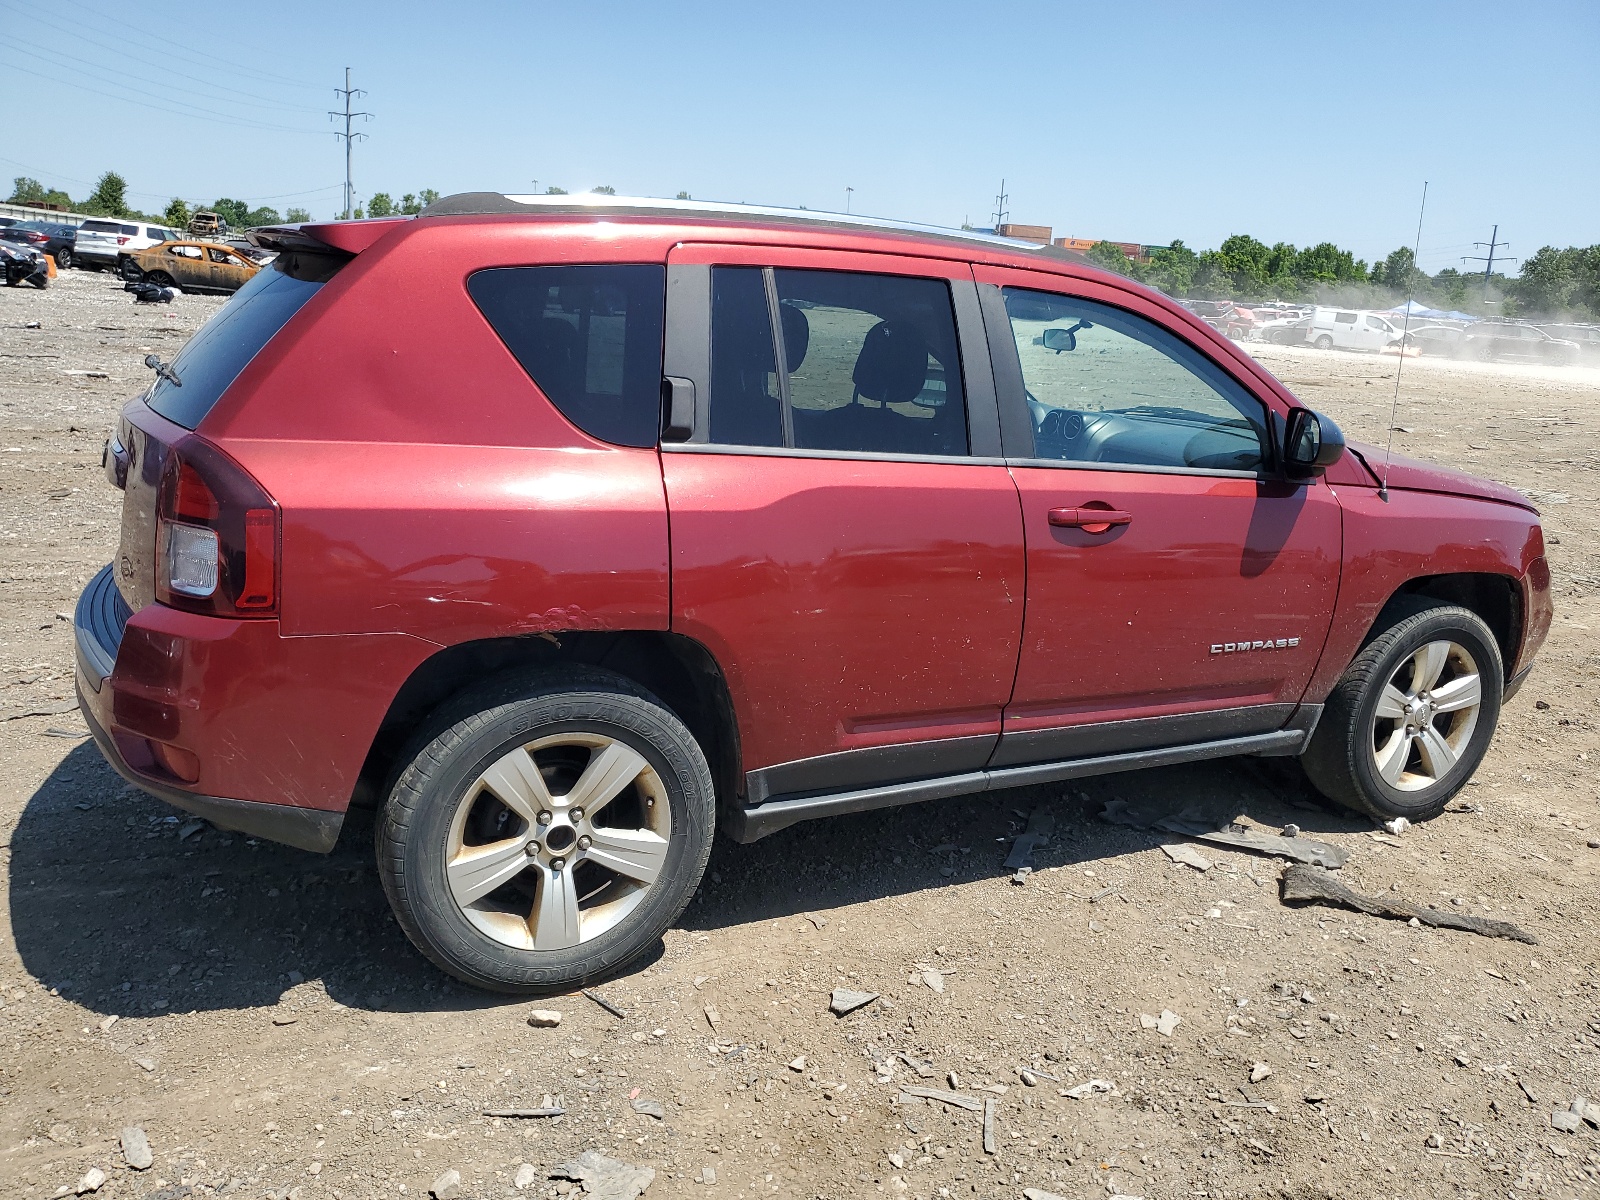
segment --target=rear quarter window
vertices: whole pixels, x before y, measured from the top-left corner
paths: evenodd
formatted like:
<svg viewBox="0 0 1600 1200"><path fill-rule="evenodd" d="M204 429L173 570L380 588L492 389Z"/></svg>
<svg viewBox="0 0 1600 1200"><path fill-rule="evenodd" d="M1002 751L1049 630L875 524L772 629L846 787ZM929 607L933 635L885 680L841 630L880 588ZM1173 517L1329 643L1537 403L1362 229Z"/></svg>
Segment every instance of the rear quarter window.
<svg viewBox="0 0 1600 1200"><path fill-rule="evenodd" d="M660 265L604 265L495 268L475 272L468 280L468 293L483 315L532 380L568 420L593 437L616 444L643 448L657 445L660 430L661 358L664 320L665 268Z"/></svg>
<svg viewBox="0 0 1600 1200"><path fill-rule="evenodd" d="M339 268L348 259L332 255L285 253L253 277L183 347L170 365L182 385L160 377L152 388L146 403L158 414L186 428L195 429L245 367Z"/></svg>

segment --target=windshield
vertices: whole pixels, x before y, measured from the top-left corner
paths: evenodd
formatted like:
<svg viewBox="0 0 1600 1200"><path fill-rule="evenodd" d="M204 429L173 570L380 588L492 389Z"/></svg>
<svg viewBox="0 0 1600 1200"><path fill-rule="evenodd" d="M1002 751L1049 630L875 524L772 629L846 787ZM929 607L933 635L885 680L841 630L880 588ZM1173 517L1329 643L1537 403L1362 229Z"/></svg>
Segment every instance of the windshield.
<svg viewBox="0 0 1600 1200"><path fill-rule="evenodd" d="M250 279L180 350L167 373L157 378L146 401L155 412L187 428L194 429L253 358L348 259L331 255L285 254Z"/></svg>

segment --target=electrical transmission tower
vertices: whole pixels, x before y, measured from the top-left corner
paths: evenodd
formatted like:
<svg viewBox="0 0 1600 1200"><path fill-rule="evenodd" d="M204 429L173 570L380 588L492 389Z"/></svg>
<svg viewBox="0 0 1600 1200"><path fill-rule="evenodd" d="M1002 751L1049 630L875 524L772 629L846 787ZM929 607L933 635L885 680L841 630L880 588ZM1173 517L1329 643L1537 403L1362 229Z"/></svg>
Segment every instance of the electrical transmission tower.
<svg viewBox="0 0 1600 1200"><path fill-rule="evenodd" d="M996 208L993 220L993 226L997 232L1009 216L1009 212L1007 208L1009 197L1006 191L1005 180L1002 179L999 193L996 198Z"/></svg>
<svg viewBox="0 0 1600 1200"><path fill-rule="evenodd" d="M1487 297L1491 274L1496 257L1496 250L1501 247L1509 247L1509 242L1502 242L1498 240L1498 224L1493 227L1490 243L1474 243L1475 247L1486 248L1488 252L1486 256L1463 256L1462 261L1482 261L1486 264L1484 274L1484 302L1487 303ZM1514 262L1519 260L1513 258L1501 260L1503 261Z"/></svg>
<svg viewBox="0 0 1600 1200"><path fill-rule="evenodd" d="M342 118L344 122L344 132L335 131L334 136L344 139L346 151L346 174L344 188L344 206L343 217L348 220L354 213L354 195L351 169L352 161L352 148L354 140L367 138L367 134L352 132L352 121L357 118L363 118L370 121L374 114L367 112L354 112L351 108L352 100L366 95L367 91L354 89L351 86L351 70L347 67L344 89L334 89L337 95L343 96L344 106L342 111L329 112L330 119L337 120Z"/></svg>

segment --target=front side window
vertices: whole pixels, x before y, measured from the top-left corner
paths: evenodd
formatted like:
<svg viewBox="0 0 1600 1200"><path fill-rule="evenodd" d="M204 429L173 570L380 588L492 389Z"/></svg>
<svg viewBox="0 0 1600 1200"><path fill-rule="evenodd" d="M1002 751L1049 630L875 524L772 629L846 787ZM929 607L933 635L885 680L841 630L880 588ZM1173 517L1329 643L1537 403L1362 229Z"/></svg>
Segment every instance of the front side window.
<svg viewBox="0 0 1600 1200"><path fill-rule="evenodd" d="M665 267L658 265L587 265L497 268L478 271L468 279L468 294L536 385L566 417L590 436L620 445L647 447L658 444L661 407L661 356L664 325Z"/></svg>
<svg viewBox="0 0 1600 1200"><path fill-rule="evenodd" d="M710 404L710 440L724 444L789 447L808 450L944 456L968 453L965 401L949 284L943 280L863 273L782 269L714 268L713 273L712 369Z"/></svg>
<svg viewBox="0 0 1600 1200"><path fill-rule="evenodd" d="M1007 288L1005 302L1022 369L1034 437L1034 458L1064 461L1153 467L1254 471L1262 467L1265 426L1263 407L1227 374L1193 348L1157 324L1108 305L1055 294Z"/></svg>

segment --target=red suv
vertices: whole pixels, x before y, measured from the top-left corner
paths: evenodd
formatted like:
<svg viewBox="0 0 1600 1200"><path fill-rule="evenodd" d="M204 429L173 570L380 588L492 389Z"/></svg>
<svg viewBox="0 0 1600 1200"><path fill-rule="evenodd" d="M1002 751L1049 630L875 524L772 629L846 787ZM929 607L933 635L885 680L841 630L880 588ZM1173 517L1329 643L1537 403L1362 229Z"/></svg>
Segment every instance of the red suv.
<svg viewBox="0 0 1600 1200"><path fill-rule="evenodd" d="M814 817L1147 766L1239 754L1295 756L1330 798L1378 816L1433 816L1473 773L1551 623L1549 575L1536 511L1510 488L1399 458L1382 492L1373 460L1223 337L1167 299L1065 253L986 238L803 214L599 198L550 201L471 193L441 201L416 218L280 227L251 235L278 253L125 408L104 465L125 496L120 551L79 600L76 629L81 705L105 757L141 788L224 828L324 852L352 805L378 806L376 860L399 921L422 952L457 978L505 992L563 988L613 969L654 944L697 888L717 825L742 842Z"/></svg>

